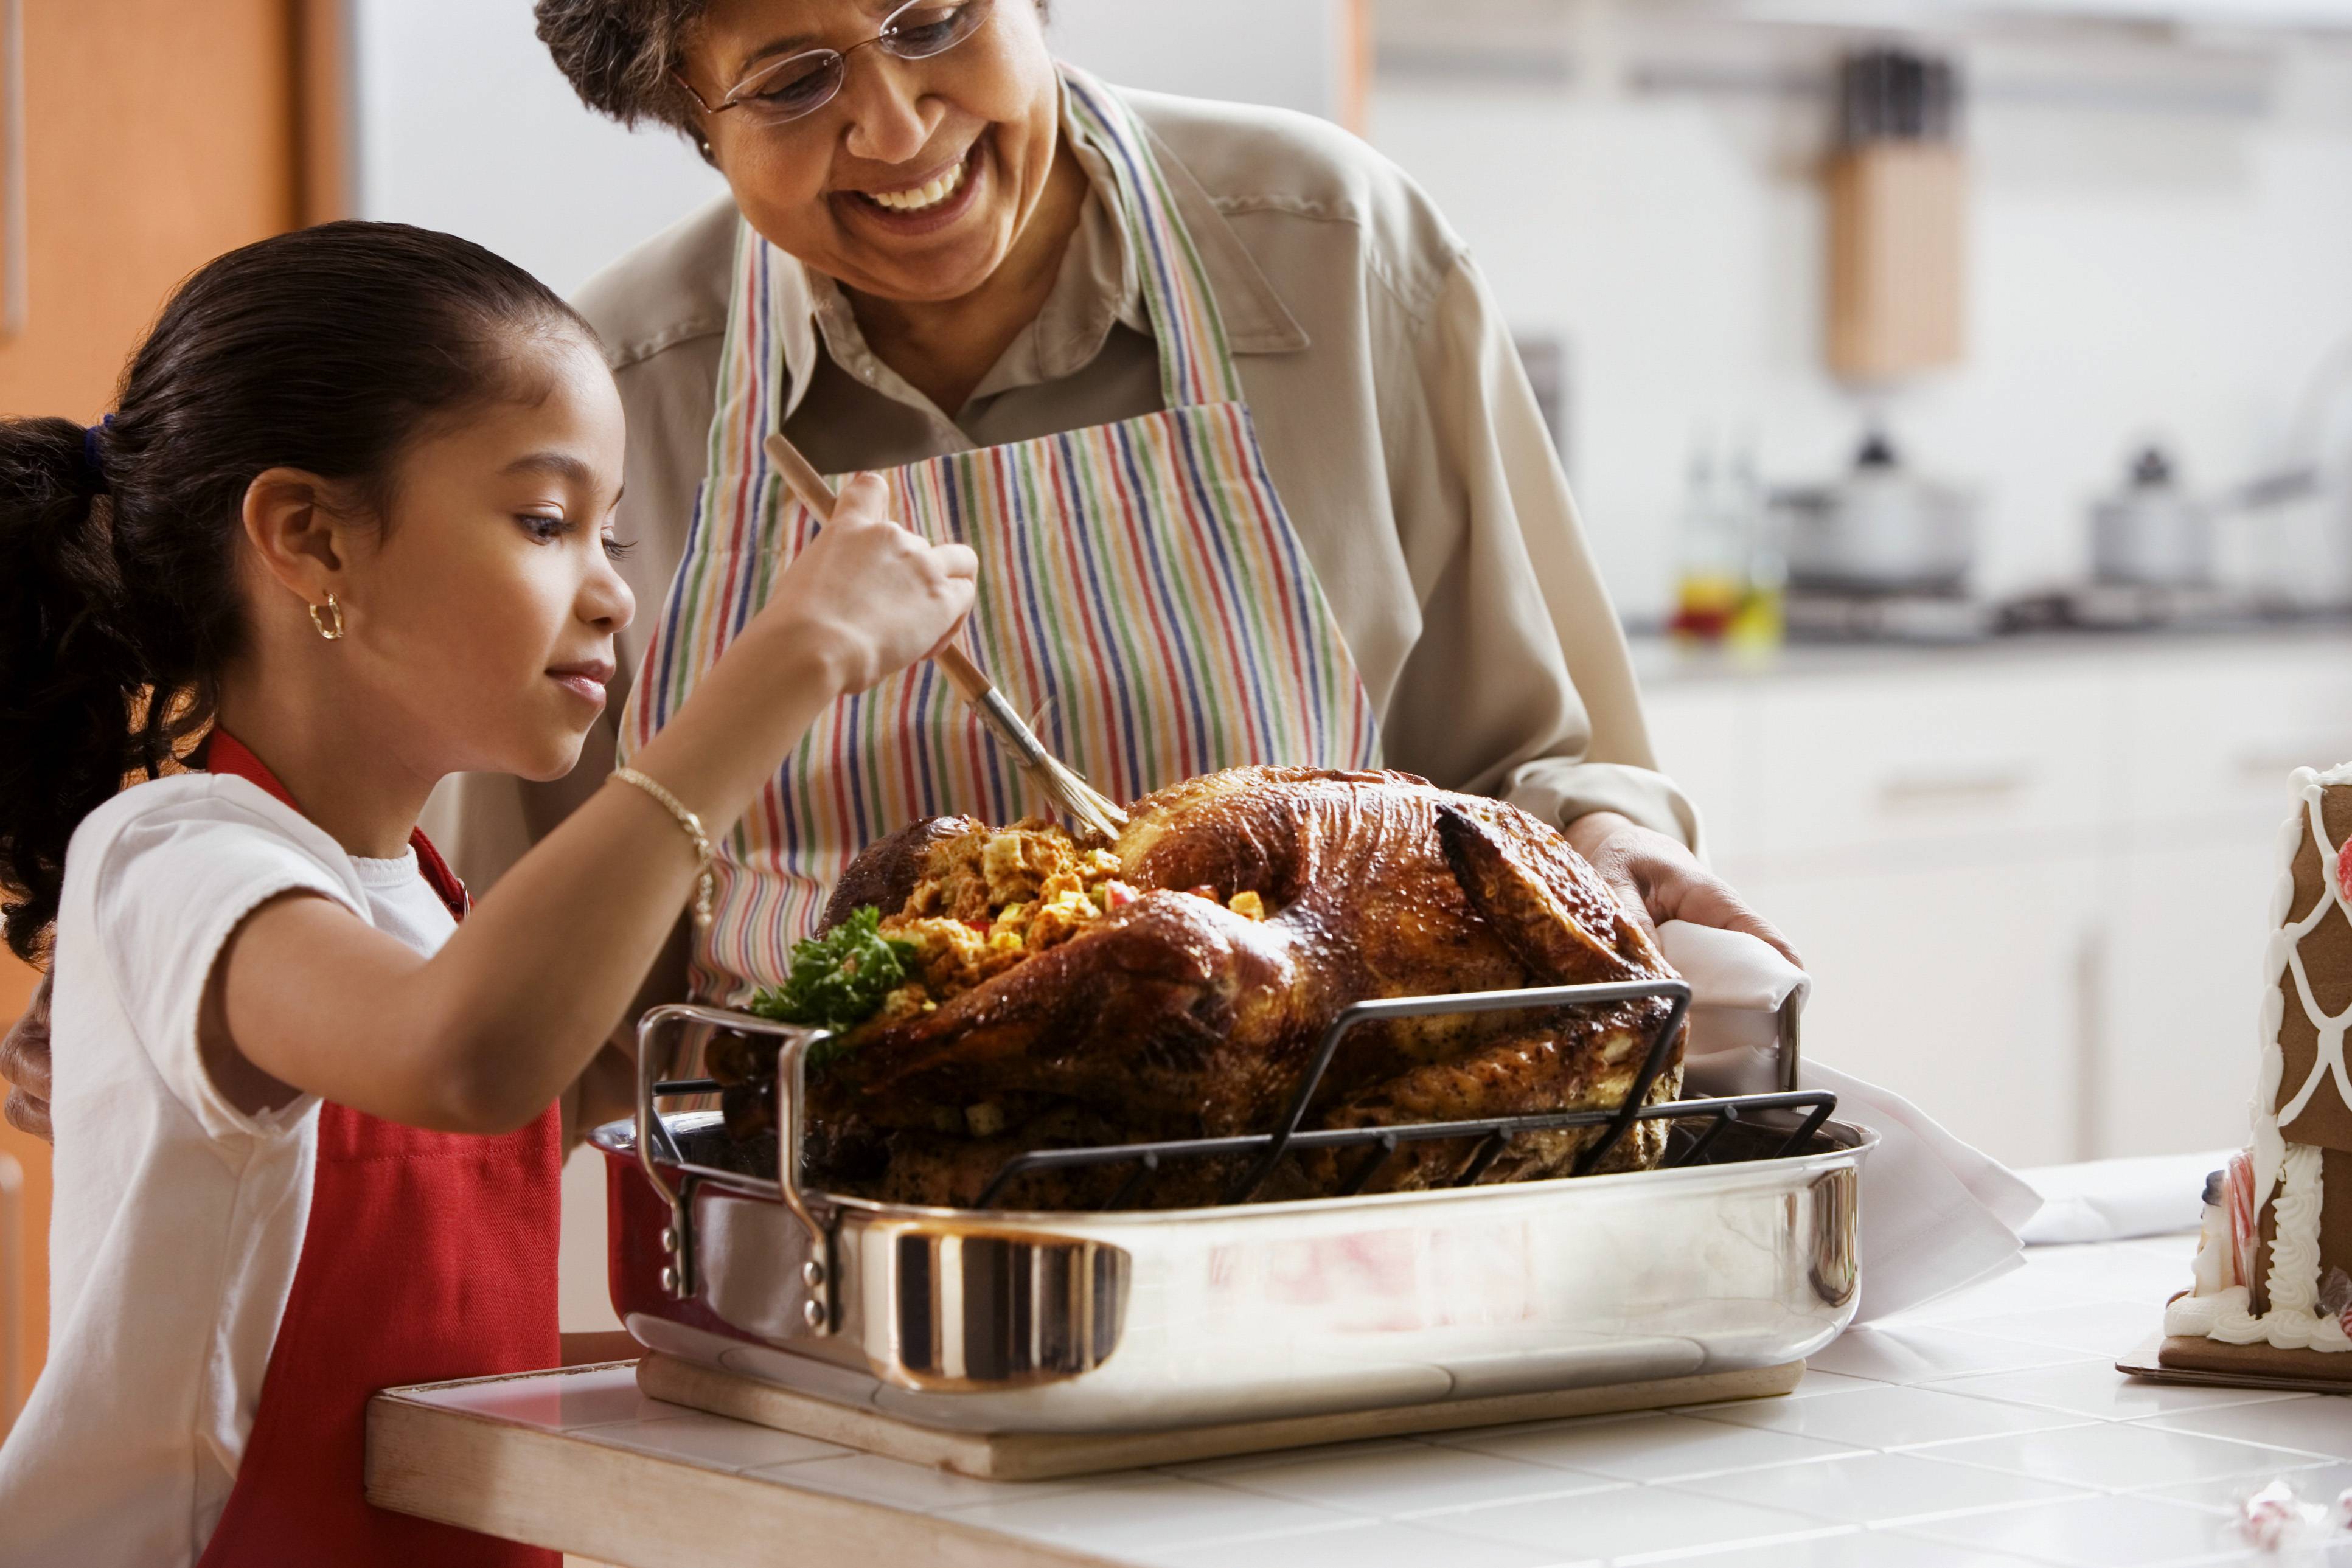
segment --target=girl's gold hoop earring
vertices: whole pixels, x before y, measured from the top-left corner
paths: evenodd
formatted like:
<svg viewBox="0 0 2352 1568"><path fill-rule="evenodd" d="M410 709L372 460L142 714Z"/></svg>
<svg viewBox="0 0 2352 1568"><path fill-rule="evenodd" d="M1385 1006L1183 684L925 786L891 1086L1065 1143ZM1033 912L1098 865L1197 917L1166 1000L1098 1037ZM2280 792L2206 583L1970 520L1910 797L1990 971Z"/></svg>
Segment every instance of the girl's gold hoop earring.
<svg viewBox="0 0 2352 1568"><path fill-rule="evenodd" d="M313 605L310 607L310 614L321 639L331 642L341 640L344 634L343 617L334 594L331 593L324 606Z"/></svg>

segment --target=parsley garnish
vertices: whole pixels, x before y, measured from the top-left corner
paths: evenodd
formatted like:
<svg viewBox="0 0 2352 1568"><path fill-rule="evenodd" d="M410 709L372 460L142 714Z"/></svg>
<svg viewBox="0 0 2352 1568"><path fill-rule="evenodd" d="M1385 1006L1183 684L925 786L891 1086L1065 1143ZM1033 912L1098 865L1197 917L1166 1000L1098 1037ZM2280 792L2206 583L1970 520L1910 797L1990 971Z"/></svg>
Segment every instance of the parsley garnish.
<svg viewBox="0 0 2352 1568"><path fill-rule="evenodd" d="M751 1012L780 1021L823 1028L840 1034L866 1020L879 1009L889 993L915 978L908 963L917 950L915 945L879 934L879 909L869 905L861 907L833 931L798 943L792 952L790 971L782 986L761 990L748 1003ZM811 1065L820 1065L841 1053L841 1040L821 1041L810 1053Z"/></svg>

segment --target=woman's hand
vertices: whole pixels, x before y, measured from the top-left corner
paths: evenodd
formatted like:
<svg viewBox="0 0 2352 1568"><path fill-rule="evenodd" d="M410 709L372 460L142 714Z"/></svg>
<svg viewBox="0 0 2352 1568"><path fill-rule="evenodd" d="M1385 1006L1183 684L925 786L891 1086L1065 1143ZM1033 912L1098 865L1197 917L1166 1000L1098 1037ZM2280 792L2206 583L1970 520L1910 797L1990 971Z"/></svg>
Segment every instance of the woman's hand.
<svg viewBox="0 0 2352 1568"><path fill-rule="evenodd" d="M45 973L23 1013L0 1040L0 1079L5 1079L10 1088L4 1111L8 1124L46 1141L54 1141L49 1103L52 1084L50 1052L50 980Z"/></svg>
<svg viewBox="0 0 2352 1568"><path fill-rule="evenodd" d="M1759 937L1801 967L1801 960L1784 935L1753 909L1727 884L1704 868L1681 841L1637 824L1617 812L1595 811L1575 820L1566 830L1570 842L1631 908L1642 914L1653 927L1670 919L1742 932Z"/></svg>
<svg viewBox="0 0 2352 1568"><path fill-rule="evenodd" d="M887 488L875 476L860 474L843 486L834 515L782 575L757 621L778 627L778 634L821 652L843 693L859 692L941 647L956 632L973 601L977 563L973 551L961 544L933 545L886 516Z"/></svg>

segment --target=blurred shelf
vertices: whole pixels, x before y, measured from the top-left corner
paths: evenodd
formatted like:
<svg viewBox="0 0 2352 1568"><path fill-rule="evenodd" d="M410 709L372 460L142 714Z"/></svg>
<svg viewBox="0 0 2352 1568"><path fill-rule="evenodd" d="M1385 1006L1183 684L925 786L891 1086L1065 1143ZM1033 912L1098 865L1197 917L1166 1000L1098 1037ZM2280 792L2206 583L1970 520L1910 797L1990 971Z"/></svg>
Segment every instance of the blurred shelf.
<svg viewBox="0 0 2352 1568"><path fill-rule="evenodd" d="M2352 663L2352 619L2315 619L2306 622L2190 630L2064 631L1993 637L1957 643L1870 641L1794 643L1759 653L1686 645L1654 632L1636 631L1629 639L1637 674L1645 689L1674 684L1861 674L2007 668L2021 665L2107 664L2139 665L2174 659L2200 662L2240 653L2302 653L2330 665Z"/></svg>
<svg viewBox="0 0 2352 1568"><path fill-rule="evenodd" d="M2352 0L1377 0L1375 75L1400 88L1426 85L1828 100L1837 56L1858 42L1900 37L1960 56L1971 104L2245 119L2272 110L2282 59L2292 50L2352 51Z"/></svg>
<svg viewBox="0 0 2352 1568"><path fill-rule="evenodd" d="M2352 0L1375 0L1374 15L1383 32L1427 21L1457 26L1511 20L1540 26L1589 26L1597 19L1641 18L1669 25L1718 21L1871 31L1969 31L2009 26L2082 26L2137 31L2177 30L2191 37L2218 33L2352 33Z"/></svg>

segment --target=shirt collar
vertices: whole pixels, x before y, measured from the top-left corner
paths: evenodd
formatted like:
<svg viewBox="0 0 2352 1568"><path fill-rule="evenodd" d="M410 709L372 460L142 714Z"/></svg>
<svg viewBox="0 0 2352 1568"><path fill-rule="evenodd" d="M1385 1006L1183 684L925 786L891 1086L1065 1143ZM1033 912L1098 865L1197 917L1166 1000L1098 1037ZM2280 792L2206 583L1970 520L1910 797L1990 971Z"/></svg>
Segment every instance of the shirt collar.
<svg viewBox="0 0 2352 1568"><path fill-rule="evenodd" d="M1150 332L1133 248L1118 218L1120 197L1104 150L1072 121L1066 86L1061 127L1087 175L1091 194L1055 286L1036 321L991 370L972 395L980 397L1075 373L1097 357L1115 323ZM1178 215L1199 252L1234 353L1277 353L1304 349L1309 340L1207 192L1147 126L1145 135ZM783 416L790 419L812 382L820 345L844 370L896 400L929 411L929 401L877 358L866 344L846 297L834 279L778 251L774 297L789 385Z"/></svg>
<svg viewBox="0 0 2352 1568"><path fill-rule="evenodd" d="M1150 127L1139 121L1179 216L1201 257L1233 352L1251 354L1292 352L1308 348L1310 340L1206 190Z"/></svg>

